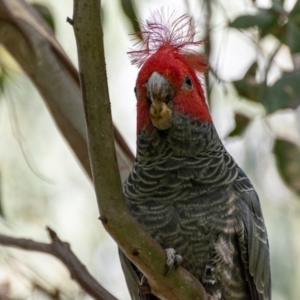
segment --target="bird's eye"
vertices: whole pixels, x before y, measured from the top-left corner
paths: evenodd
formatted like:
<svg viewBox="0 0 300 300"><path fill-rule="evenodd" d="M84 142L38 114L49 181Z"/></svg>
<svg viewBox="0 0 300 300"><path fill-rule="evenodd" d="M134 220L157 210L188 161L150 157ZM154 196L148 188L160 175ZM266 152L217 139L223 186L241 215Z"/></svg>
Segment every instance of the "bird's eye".
<svg viewBox="0 0 300 300"><path fill-rule="evenodd" d="M134 87L134 92L136 96L137 94L137 89L138 88Z"/></svg>
<svg viewBox="0 0 300 300"><path fill-rule="evenodd" d="M191 88L192 86L192 79L191 81L190 77L186 76L184 79L184 83L185 83L187 87Z"/></svg>

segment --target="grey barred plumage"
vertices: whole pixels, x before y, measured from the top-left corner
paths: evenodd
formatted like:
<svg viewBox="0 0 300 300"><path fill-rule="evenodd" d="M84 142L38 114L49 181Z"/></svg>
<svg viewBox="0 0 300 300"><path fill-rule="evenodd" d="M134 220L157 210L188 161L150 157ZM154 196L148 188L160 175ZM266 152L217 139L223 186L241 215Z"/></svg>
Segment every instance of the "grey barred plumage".
<svg viewBox="0 0 300 300"><path fill-rule="evenodd" d="M173 248L184 257L182 265L204 284L206 290L218 299L230 300L245 299L270 299L269 250L267 236L258 197L250 181L228 153L222 144L212 123L207 122L203 123L179 114L174 113L172 129L165 132L153 131L151 135L141 132L138 137L137 159L132 171L124 185L124 192L129 209L148 233L161 244L162 248ZM186 134L186 123L189 123L189 130ZM138 292L138 281L135 288Z"/></svg>

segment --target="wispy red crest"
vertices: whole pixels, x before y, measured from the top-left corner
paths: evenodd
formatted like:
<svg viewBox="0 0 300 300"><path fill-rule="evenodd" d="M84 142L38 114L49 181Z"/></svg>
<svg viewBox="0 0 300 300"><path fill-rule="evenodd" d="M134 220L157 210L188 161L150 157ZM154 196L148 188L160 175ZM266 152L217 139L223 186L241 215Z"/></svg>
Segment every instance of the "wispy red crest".
<svg viewBox="0 0 300 300"><path fill-rule="evenodd" d="M202 44L204 41L194 41L196 33L196 28L194 19L185 14L181 16L177 17L174 12L170 16L166 15L163 10L159 11L152 12L150 19L140 24L143 31L133 34L141 38L134 46L138 49L129 51L128 53L131 59L131 62L139 67L146 61L148 57L155 53L159 48L168 46L174 48L175 51L185 56L195 70L202 71L205 69L205 64L203 59L203 55L199 54L191 49L191 46L196 46Z"/></svg>

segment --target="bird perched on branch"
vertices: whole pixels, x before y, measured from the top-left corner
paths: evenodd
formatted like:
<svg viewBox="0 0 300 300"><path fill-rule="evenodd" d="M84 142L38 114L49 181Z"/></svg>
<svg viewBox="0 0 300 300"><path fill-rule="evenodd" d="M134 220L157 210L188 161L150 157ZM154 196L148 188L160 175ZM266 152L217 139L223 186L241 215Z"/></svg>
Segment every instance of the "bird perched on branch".
<svg viewBox="0 0 300 300"><path fill-rule="evenodd" d="M197 75L203 73L206 67L205 57L191 49L202 42L195 41L195 25L193 20L187 16L175 17L173 13L168 19L163 12L154 12L151 19L142 26L140 48L129 52L132 62L140 68L136 83L135 92L137 100L137 151L136 160L130 175L124 184L124 192L127 204L131 212L141 225L167 252L167 269L179 263L196 277L215 300L271 300L271 286L268 238L258 196L249 179L224 147L216 131L206 103L202 85ZM157 299L153 294L140 294L139 285L144 275L120 252L122 265L132 299Z"/></svg>

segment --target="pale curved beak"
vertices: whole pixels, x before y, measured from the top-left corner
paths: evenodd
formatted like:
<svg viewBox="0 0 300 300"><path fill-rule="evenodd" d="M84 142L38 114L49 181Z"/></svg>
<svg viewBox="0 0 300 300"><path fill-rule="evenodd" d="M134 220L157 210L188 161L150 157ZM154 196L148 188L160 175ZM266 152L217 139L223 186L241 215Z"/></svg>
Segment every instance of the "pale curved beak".
<svg viewBox="0 0 300 300"><path fill-rule="evenodd" d="M153 126L160 130L165 130L170 128L172 124L172 111L170 107L170 102L173 98L175 94L168 80L163 76L157 72L153 72L150 77L147 83L147 95L151 102L150 109L150 113L151 119Z"/></svg>
<svg viewBox="0 0 300 300"><path fill-rule="evenodd" d="M168 80L163 76L157 72L153 72L149 78L147 84L147 95L154 106L155 106L155 102L159 101L162 102L169 102L174 96L174 92Z"/></svg>

